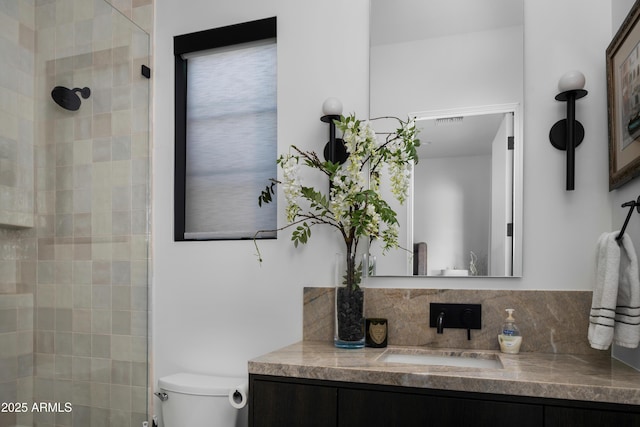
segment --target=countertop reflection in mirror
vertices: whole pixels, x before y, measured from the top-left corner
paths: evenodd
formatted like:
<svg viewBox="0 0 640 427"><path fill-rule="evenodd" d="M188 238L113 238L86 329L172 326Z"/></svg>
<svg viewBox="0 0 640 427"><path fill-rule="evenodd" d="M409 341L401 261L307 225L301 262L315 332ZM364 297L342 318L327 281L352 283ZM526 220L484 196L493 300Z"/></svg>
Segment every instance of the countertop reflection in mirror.
<svg viewBox="0 0 640 427"><path fill-rule="evenodd" d="M370 116L416 117L421 133L420 160L414 170L410 200L404 206L394 206L400 223L400 249L383 254L375 241L370 249L376 258L376 276L424 276L513 277L522 275L522 192L523 14L523 0L371 0ZM386 132L384 119L372 122L378 132ZM512 150L497 141L503 138L511 141Z"/></svg>

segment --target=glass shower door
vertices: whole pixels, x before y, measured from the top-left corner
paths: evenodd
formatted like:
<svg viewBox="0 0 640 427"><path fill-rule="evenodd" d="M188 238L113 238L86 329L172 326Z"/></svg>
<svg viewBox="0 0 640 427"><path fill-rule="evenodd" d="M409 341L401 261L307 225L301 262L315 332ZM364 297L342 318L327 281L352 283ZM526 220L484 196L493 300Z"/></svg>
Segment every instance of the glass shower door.
<svg viewBox="0 0 640 427"><path fill-rule="evenodd" d="M148 377L149 201L150 178L149 109L150 82L141 70L150 63L150 36L103 0L56 0L35 3L37 52L35 57L36 105L35 109L36 125L35 150L37 259L36 263L33 390L33 404L51 403L62 410L30 411L24 425L61 426L139 426L148 419L149 391Z"/></svg>

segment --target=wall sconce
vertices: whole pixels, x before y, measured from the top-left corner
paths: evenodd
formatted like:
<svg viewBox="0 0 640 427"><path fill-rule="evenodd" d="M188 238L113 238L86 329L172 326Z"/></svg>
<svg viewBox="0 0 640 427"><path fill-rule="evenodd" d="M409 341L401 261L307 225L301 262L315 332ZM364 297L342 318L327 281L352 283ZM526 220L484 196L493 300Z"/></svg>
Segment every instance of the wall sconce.
<svg viewBox="0 0 640 427"><path fill-rule="evenodd" d="M554 98L559 101L566 101L567 105L567 118L559 121L554 124L550 131L549 137L552 145L556 148L567 152L566 161L566 191L574 190L575 154L575 148L584 140L584 128L581 123L575 120L575 101L587 95L587 91L583 89L585 82L585 77L580 71L570 71L562 76L559 81L558 88L560 93Z"/></svg>
<svg viewBox="0 0 640 427"><path fill-rule="evenodd" d="M322 105L324 115L321 117L321 121L329 124L329 141L324 148L324 158L329 161L342 164L345 162L348 156L343 140L340 138L336 138L336 128L334 120L339 120L342 113L342 104L340 100L336 98L327 98Z"/></svg>

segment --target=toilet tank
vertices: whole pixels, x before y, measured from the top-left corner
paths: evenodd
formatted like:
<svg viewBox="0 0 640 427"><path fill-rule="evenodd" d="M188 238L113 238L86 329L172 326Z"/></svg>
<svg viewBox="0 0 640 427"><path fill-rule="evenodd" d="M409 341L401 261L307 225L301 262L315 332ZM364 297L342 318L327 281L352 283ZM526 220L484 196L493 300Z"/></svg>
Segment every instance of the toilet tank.
<svg viewBox="0 0 640 427"><path fill-rule="evenodd" d="M166 393L167 397L161 404L164 427L245 427L247 423L247 408L237 409L232 406L229 399L229 392L246 383L246 378L214 376L186 373L179 373L158 379L158 385L162 393Z"/></svg>

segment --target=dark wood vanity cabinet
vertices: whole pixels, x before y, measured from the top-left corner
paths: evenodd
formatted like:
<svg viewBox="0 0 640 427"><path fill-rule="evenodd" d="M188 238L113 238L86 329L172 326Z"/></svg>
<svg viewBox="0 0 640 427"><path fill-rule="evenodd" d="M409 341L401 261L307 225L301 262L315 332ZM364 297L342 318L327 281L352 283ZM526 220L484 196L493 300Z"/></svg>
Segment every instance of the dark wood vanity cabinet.
<svg viewBox="0 0 640 427"><path fill-rule="evenodd" d="M330 426L335 427L443 426L542 427L589 427L593 426L640 427L640 407L636 406L500 395L494 394L459 392L413 388L278 377L251 374L250 378L249 405L249 427L285 427L289 426L318 427Z"/></svg>
<svg viewBox="0 0 640 427"><path fill-rule="evenodd" d="M336 422L338 389L335 385L327 386L317 384L294 381L284 381L280 378L273 381L250 376L249 409L249 425L254 427L265 426L277 426L282 427L289 426L336 427Z"/></svg>

